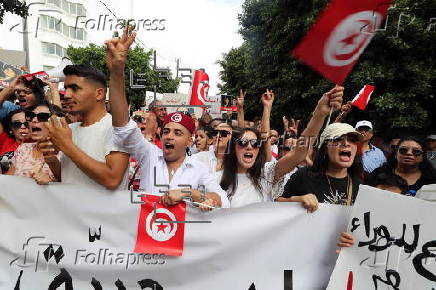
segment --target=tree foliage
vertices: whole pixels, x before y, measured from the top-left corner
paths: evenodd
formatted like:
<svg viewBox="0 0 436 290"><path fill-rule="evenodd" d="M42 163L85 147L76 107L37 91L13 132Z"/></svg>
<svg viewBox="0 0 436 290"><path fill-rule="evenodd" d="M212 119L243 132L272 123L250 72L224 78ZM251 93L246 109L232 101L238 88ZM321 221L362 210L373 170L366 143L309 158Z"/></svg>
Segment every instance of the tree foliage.
<svg viewBox="0 0 436 290"><path fill-rule="evenodd" d="M319 97L334 85L295 59L290 54L327 4L328 0L246 0L243 6L243 13L239 16L240 32L244 39L243 46L231 49L218 63L223 67L220 75L223 82L220 86L222 93L236 94L240 88L247 90L246 110L248 118L261 114L259 95L267 88L275 89L276 99L273 111L273 127L280 128L281 116L290 116L307 120ZM366 112L362 112L355 108L348 121L352 123L363 118L371 120L380 131L387 132L398 130L407 130L416 133L416 129L428 129L436 124L436 119L433 112L436 107L435 89L436 83L436 68L433 58L436 54L436 24L430 25L436 11L436 2L432 0L415 1L411 0L395 0L395 7L390 9L385 31L378 31L375 36L346 81L345 90L346 100L351 100L366 83L377 86Z"/></svg>
<svg viewBox="0 0 436 290"><path fill-rule="evenodd" d="M179 79L175 79L171 78L171 72L168 72L168 79L158 72L154 70L152 65L150 65L150 61L152 58L152 51L146 51L137 45L135 48L130 50L128 56L125 70L126 92L129 102L134 110L138 109L143 105L146 94L146 91L154 91L155 86L158 93L171 93L175 92L179 84ZM97 46L91 43L88 47L74 48L71 45L67 50L67 56L76 64L89 64L97 68L108 75L108 70L106 64L106 50L105 46ZM136 88L131 85L142 85L146 88ZM133 73L132 83L130 79L131 70Z"/></svg>
<svg viewBox="0 0 436 290"><path fill-rule="evenodd" d="M20 1L16 0L6 0L0 2L0 24L2 24L5 13L8 12L15 14L21 17L27 17L28 15L28 7L25 2L21 3Z"/></svg>

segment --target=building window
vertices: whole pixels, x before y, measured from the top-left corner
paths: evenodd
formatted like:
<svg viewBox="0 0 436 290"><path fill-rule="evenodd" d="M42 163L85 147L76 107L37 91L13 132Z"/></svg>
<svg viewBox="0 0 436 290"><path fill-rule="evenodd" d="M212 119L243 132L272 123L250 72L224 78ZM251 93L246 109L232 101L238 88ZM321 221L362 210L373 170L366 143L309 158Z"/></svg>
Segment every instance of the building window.
<svg viewBox="0 0 436 290"><path fill-rule="evenodd" d="M51 16L44 15L40 15L40 27L46 29L56 31L62 34L67 37L74 39L81 40L86 40L86 33L84 29L82 28L76 28L63 23L61 19L57 19Z"/></svg>
<svg viewBox="0 0 436 290"><path fill-rule="evenodd" d="M60 57L62 57L66 56L66 49L57 44L53 43L42 42L42 49L44 54L47 54L56 55Z"/></svg>
<svg viewBox="0 0 436 290"><path fill-rule="evenodd" d="M53 17L49 17L49 29L53 29L54 31L55 27L55 18Z"/></svg>
<svg viewBox="0 0 436 290"><path fill-rule="evenodd" d="M70 3L69 2L70 14L75 15L77 15L76 4L74 3Z"/></svg>
<svg viewBox="0 0 436 290"><path fill-rule="evenodd" d="M41 27L47 29L48 27L48 17L44 15L40 15L39 18L39 22L40 20L39 24Z"/></svg>
<svg viewBox="0 0 436 290"><path fill-rule="evenodd" d="M66 0L62 0L62 8L65 12L69 13L69 4Z"/></svg>

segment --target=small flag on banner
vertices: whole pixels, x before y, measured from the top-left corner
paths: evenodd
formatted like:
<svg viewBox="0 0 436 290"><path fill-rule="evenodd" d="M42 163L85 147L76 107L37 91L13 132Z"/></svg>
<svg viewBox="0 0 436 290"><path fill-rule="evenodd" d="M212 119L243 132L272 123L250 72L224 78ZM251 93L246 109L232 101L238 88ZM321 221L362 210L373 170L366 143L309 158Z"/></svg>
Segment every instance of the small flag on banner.
<svg viewBox="0 0 436 290"><path fill-rule="evenodd" d="M348 75L351 71L361 54L370 42L376 31L381 25L383 20L386 16L391 0L332 0L315 24L299 44L293 52L294 56L301 60L335 84L343 84Z"/></svg>
<svg viewBox="0 0 436 290"><path fill-rule="evenodd" d="M373 92L375 88L374 86L370 85L365 85L360 91L358 95L351 101L352 105L360 109L361 110L365 110L368 103Z"/></svg>
<svg viewBox="0 0 436 290"><path fill-rule="evenodd" d="M136 246L134 251L135 253L164 254L170 256L181 256L183 252L184 242L184 223L180 223L180 221L185 221L186 207L186 203L182 202L174 206L166 207L159 201L159 196L147 195L141 199L144 203L141 205L141 209L138 227Z"/></svg>
<svg viewBox="0 0 436 290"><path fill-rule="evenodd" d="M193 84L192 82L191 92L190 105L205 105L205 104L207 100L209 87L209 77L207 73L206 73L202 70L195 70L194 75Z"/></svg>

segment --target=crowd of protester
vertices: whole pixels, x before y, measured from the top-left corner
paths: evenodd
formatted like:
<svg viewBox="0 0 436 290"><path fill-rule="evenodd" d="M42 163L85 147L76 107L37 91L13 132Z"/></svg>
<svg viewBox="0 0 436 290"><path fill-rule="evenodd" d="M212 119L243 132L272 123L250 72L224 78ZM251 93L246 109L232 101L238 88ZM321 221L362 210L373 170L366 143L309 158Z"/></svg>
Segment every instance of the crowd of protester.
<svg viewBox="0 0 436 290"><path fill-rule="evenodd" d="M343 105L344 87L336 86L321 96L305 127L298 121L283 117L283 128L270 128L270 121L275 95L273 91L268 89L259 97L263 107L262 115L252 121L245 120L244 109L245 92L241 91L236 100L238 120L212 119L205 109L200 117L184 112L168 113L166 107L158 100L153 101L146 110L131 113L125 91L124 70L128 51L135 38L135 34L126 32L123 36L106 42L109 78L91 65L70 65L65 68L64 89L58 89L58 84L43 81L32 75L20 76L0 92L0 157L2 174L33 178L40 186L56 182L87 185L98 189L121 190L138 190L153 194L160 194L163 204L170 205L185 201L205 211L220 207L240 207L259 202L298 202L311 213L318 209L319 203L353 205L362 183L399 194L415 196L422 186L436 183L436 134L430 135L424 141L412 136L396 136L386 144L374 141L374 126L369 120L362 120L353 126L345 122L352 109L349 103ZM352 245L352 236L345 233L341 236L342 246ZM331 113L339 115L332 124L325 124Z"/></svg>

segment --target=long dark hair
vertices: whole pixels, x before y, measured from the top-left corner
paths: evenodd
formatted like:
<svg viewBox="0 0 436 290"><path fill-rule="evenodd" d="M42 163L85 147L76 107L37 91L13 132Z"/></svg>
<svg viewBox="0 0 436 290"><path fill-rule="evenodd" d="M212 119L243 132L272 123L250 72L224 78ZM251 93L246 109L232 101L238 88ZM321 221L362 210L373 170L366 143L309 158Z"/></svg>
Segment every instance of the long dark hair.
<svg viewBox="0 0 436 290"><path fill-rule="evenodd" d="M312 176L323 176L326 172L328 168L329 160L327 153L327 141L325 141L319 150L316 152L313 164L308 170ZM359 146L353 162L351 166L346 170L352 179L357 179L362 180L363 176L363 165L362 161L361 150L359 150L360 146Z"/></svg>
<svg viewBox="0 0 436 290"><path fill-rule="evenodd" d="M413 141L417 143L421 146L422 150L425 150L426 147L424 142L420 139L416 137L412 136L407 136L409 137L404 137L400 139L396 148L392 154L388 157L387 162L384 167L388 170L392 172L396 169L398 165L398 161L396 157L398 152L398 148L402 145L401 144L407 141ZM436 171L428 160L427 155L424 151L422 162L418 165L421 172L423 176L436 176Z"/></svg>
<svg viewBox="0 0 436 290"><path fill-rule="evenodd" d="M225 154L223 162L223 171L222 178L220 184L221 187L228 192L228 197L231 198L234 194L237 188L238 184L237 172L238 166L238 162L236 154L236 140L242 137L245 132L253 132L258 140L260 140L260 134L257 130L250 128L246 128L242 129L233 129L232 137L227 146L227 154ZM263 141L253 166L247 170L250 179L256 188L257 190L261 191L261 186L259 180L261 176L263 167L265 163L266 159L264 152L266 148Z"/></svg>

